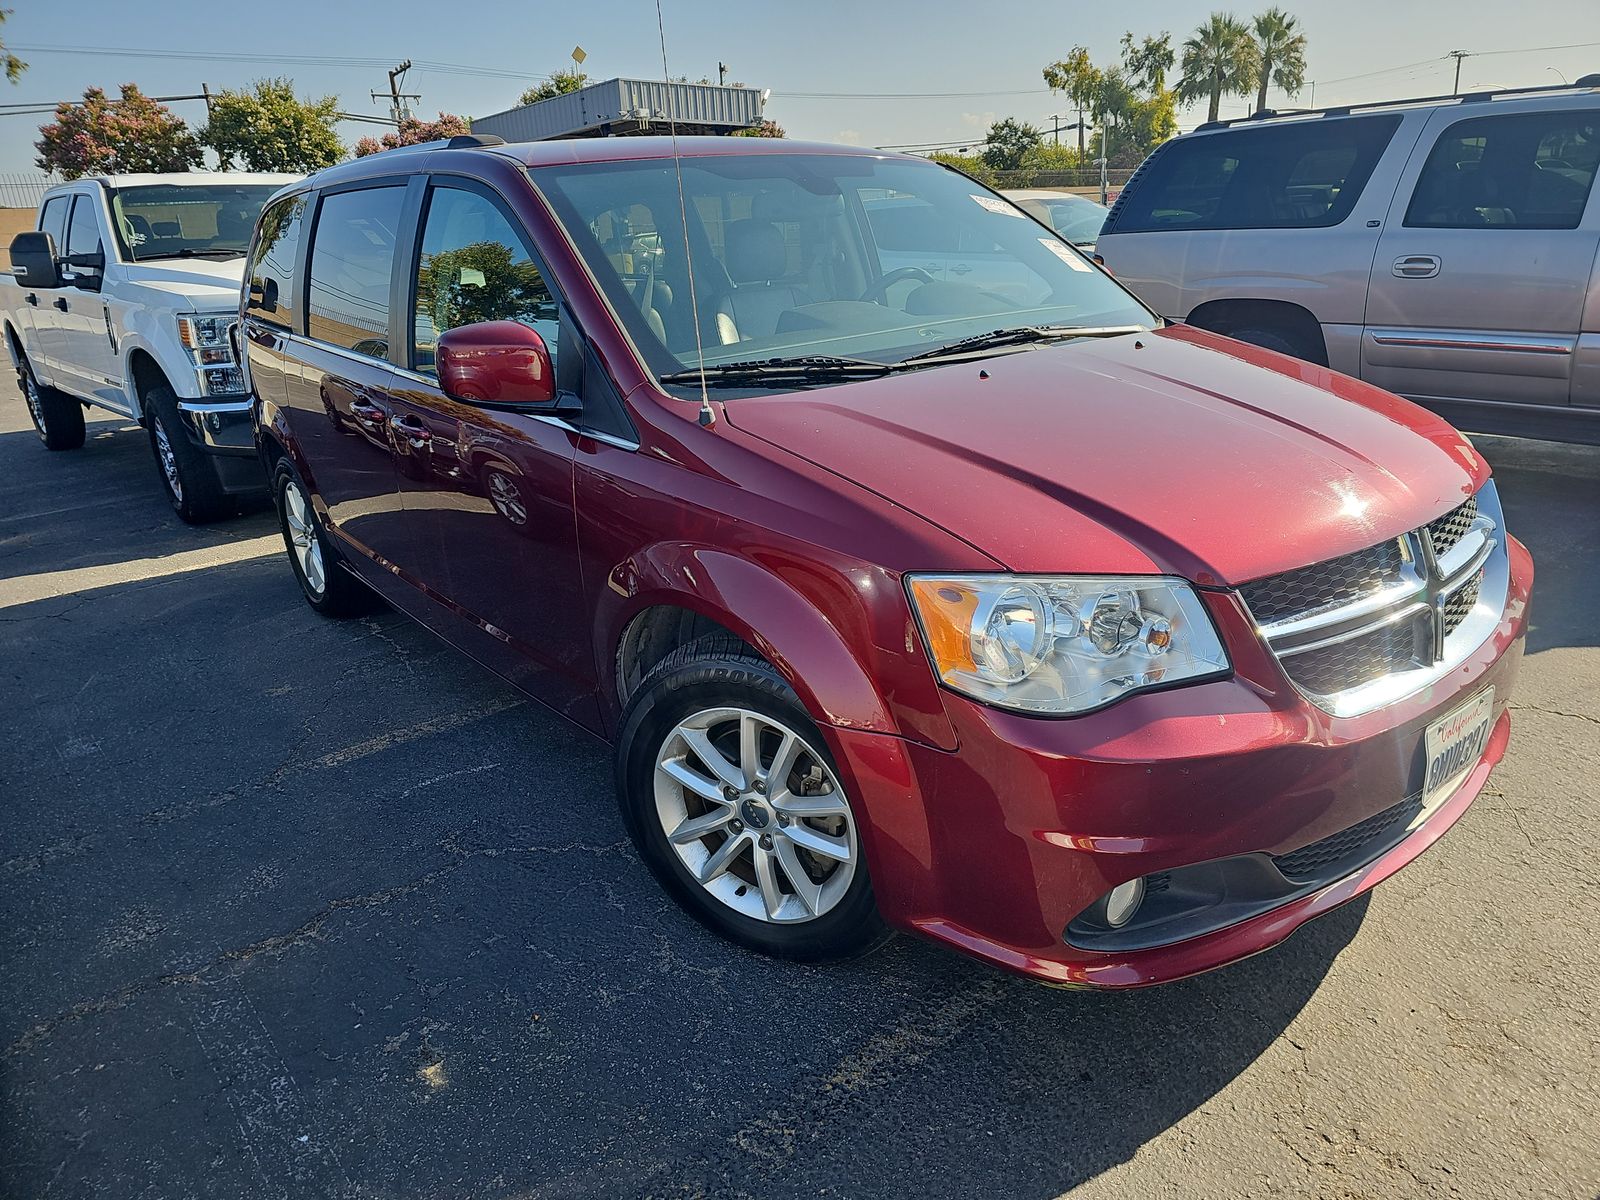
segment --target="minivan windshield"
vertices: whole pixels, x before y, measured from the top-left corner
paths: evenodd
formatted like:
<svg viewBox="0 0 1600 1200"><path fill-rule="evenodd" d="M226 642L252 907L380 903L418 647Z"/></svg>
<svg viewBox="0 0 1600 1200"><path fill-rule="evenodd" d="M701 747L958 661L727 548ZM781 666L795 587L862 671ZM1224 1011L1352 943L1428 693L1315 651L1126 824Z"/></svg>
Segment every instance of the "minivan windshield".
<svg viewBox="0 0 1600 1200"><path fill-rule="evenodd" d="M239 185L153 185L118 188L111 197L112 209L126 257L132 262L179 257L234 257L246 254L256 220L268 199L279 189L279 184Z"/></svg>
<svg viewBox="0 0 1600 1200"><path fill-rule="evenodd" d="M599 281L613 307L658 375L674 377L697 365L696 314L706 367L844 359L854 369L938 357L936 351L962 342L962 352L1010 352L1046 342L1046 337L1004 336L1007 330L1048 330L1050 335L1153 327L1158 319L1062 239L1052 236L1006 201L959 173L916 160L825 153L692 155L681 160L683 207L671 158L538 167L531 172Z"/></svg>

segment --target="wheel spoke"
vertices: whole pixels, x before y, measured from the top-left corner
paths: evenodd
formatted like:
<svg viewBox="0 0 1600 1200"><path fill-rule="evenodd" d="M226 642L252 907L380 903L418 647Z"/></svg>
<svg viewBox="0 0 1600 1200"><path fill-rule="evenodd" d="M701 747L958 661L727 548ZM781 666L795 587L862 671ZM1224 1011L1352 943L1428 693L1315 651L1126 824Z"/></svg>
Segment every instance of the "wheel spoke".
<svg viewBox="0 0 1600 1200"><path fill-rule="evenodd" d="M778 883L773 853L756 846L753 851L756 876L763 904L768 918L772 920L777 919L784 900L784 895Z"/></svg>
<svg viewBox="0 0 1600 1200"><path fill-rule="evenodd" d="M786 791L773 794L772 801L774 807L797 820L808 818L839 816L849 817L849 807L842 796L834 792L812 796L803 796Z"/></svg>
<svg viewBox="0 0 1600 1200"><path fill-rule="evenodd" d="M791 824L784 832L793 843L814 853L842 862L847 862L851 859L847 840L825 834L802 823Z"/></svg>
<svg viewBox="0 0 1600 1200"><path fill-rule="evenodd" d="M685 845L698 840L710 833L724 827L731 817L731 810L727 808L717 808L700 816L686 819L669 835L669 840L678 845Z"/></svg>
<svg viewBox="0 0 1600 1200"><path fill-rule="evenodd" d="M726 804L720 783L707 779L689 767L683 759L672 759L658 764L658 770L689 791L702 798L720 805Z"/></svg>
<svg viewBox="0 0 1600 1200"><path fill-rule="evenodd" d="M746 845L746 835L742 834L727 838L720 847L709 855L697 872L698 881L703 885L711 882L726 872Z"/></svg>
<svg viewBox="0 0 1600 1200"><path fill-rule="evenodd" d="M810 914L815 915L821 911L821 886L812 881L800 863L793 844L781 838L776 840L775 855L789 881L794 892Z"/></svg>
<svg viewBox="0 0 1600 1200"><path fill-rule="evenodd" d="M798 737L792 733L785 731L783 738L766 775L769 785L769 790L774 793L785 787L803 745Z"/></svg>
<svg viewBox="0 0 1600 1200"><path fill-rule="evenodd" d="M744 785L739 769L732 763L713 745L705 729L680 728L679 732L684 741L704 767L715 775L722 784L743 791Z"/></svg>
<svg viewBox="0 0 1600 1200"><path fill-rule="evenodd" d="M325 582L321 559L320 550L313 544L308 546L305 567L306 576L314 591L322 592Z"/></svg>
<svg viewBox="0 0 1600 1200"><path fill-rule="evenodd" d="M761 725L754 714L745 711L740 717L740 768L743 776L742 787L750 787L761 775L760 758Z"/></svg>

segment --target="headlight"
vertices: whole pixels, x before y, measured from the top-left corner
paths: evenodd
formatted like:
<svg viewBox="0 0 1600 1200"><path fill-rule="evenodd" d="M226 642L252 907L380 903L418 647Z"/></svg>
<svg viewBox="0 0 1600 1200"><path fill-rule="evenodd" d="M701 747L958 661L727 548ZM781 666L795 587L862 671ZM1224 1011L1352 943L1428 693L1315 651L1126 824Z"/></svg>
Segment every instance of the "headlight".
<svg viewBox="0 0 1600 1200"><path fill-rule="evenodd" d="M176 318L180 339L200 372L201 390L206 395L235 395L246 389L229 330L237 319L233 316L184 316Z"/></svg>
<svg viewBox="0 0 1600 1200"><path fill-rule="evenodd" d="M180 338L185 348L193 352L217 347L232 356L229 350L228 328L235 318L231 316L181 316L177 318Z"/></svg>
<svg viewBox="0 0 1600 1200"><path fill-rule="evenodd" d="M935 669L947 686L986 703L1023 712L1060 715L1087 712L1143 689L1217 676L1230 670L1229 659L1204 605L1186 581L1162 577L960 575L908 577L909 592Z"/></svg>

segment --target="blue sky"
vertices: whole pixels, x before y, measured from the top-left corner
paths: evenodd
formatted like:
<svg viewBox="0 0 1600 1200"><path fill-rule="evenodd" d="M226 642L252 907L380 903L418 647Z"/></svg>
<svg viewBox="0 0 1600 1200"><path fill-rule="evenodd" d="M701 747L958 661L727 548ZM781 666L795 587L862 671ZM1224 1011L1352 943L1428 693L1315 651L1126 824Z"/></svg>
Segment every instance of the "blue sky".
<svg viewBox="0 0 1600 1200"><path fill-rule="evenodd" d="M162 0L13 0L3 38L31 65L17 87L0 82L0 105L78 98L86 86L134 81L150 94L175 95L246 84L261 75L291 75L302 93L336 94L345 112L381 114L367 93L387 87L385 68L405 58L467 68L416 67L405 88L422 94L418 112L481 115L510 106L527 82L565 66L575 43L586 48L591 77L660 75L654 0L589 0L557 4L526 0L388 0L384 3L275 0L269 5L172 3ZM730 65L730 79L773 90L767 112L796 136L881 146L977 139L994 119L1011 115L1043 125L1066 104L1045 91L1039 71L1078 43L1088 46L1099 62L1113 60L1121 33L1174 32L1176 44L1217 6L1213 3L1159 2L1140 5L882 0L706 3L663 0L671 74L715 77L719 60ZM1468 5L1455 0L1282 0L1305 28L1317 105L1449 91L1453 64L1441 56L1455 48L1479 52L1463 64L1462 87L1547 84L1600 69L1600 6L1593 0L1532 0L1513 6ZM0 115L0 172L31 171L40 115ZM202 103L172 106L195 125L204 120ZM347 123L340 130L348 143L377 128ZM257 56L260 61L238 61L213 55ZM1242 98L1223 111L1244 112Z"/></svg>

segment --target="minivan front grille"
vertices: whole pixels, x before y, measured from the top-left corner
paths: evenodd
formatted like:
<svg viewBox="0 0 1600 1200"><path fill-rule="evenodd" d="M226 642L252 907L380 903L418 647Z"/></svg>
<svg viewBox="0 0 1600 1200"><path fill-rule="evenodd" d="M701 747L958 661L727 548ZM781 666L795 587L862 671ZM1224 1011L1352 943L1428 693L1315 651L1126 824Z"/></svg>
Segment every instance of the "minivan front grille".
<svg viewBox="0 0 1600 1200"><path fill-rule="evenodd" d="M1488 638L1503 606L1510 573L1503 537L1499 535L1500 509L1492 481L1473 497L1418 529L1345 556L1246 583L1238 589L1251 615L1290 680L1317 705L1338 716L1369 711L1438 678Z"/></svg>
<svg viewBox="0 0 1600 1200"><path fill-rule="evenodd" d="M1382 851L1386 842L1395 840L1395 834L1409 824L1422 809L1421 797L1414 796L1354 825L1285 855L1272 856L1274 864L1283 875L1295 882L1317 877L1333 864L1360 859L1370 859Z"/></svg>

